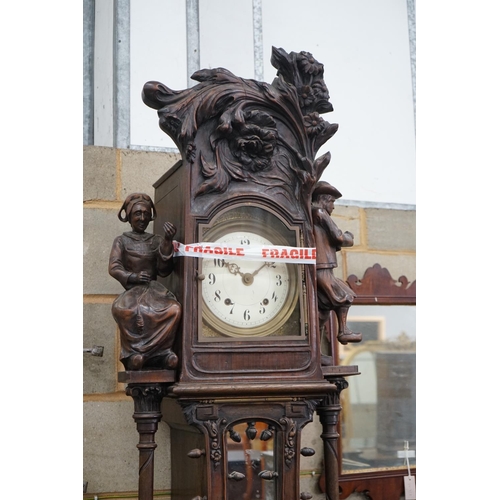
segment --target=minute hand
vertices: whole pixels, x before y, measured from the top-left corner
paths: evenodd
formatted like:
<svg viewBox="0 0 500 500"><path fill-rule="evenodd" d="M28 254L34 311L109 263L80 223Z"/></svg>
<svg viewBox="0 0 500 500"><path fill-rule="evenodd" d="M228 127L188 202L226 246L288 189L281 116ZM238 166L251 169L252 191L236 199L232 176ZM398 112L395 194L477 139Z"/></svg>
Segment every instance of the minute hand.
<svg viewBox="0 0 500 500"><path fill-rule="evenodd" d="M269 267L275 264L273 263L275 262L269 263L270 262L265 262L261 267L254 271L251 275L253 277L257 275L260 270L267 266Z"/></svg>

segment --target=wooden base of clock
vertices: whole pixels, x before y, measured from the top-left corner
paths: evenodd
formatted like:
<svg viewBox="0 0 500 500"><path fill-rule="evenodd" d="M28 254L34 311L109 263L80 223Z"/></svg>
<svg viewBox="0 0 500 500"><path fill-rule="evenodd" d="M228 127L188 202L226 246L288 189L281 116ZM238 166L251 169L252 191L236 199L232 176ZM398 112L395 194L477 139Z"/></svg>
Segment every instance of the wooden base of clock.
<svg viewBox="0 0 500 500"><path fill-rule="evenodd" d="M321 435L324 445L324 459L328 473L326 477L326 500L339 499L337 448L338 437L337 426L341 409L339 402L340 393L347 385L345 376L358 374L357 367L327 367L326 371L335 372L326 375L323 383L302 384L292 387L280 383L256 384L202 384L197 389L191 384L174 384L168 386L166 397L162 399L160 413L171 429L171 468L172 500L230 500L253 499L282 500L313 498L310 492L300 492L300 456L310 456L319 451L301 446L301 433L306 424L312 421L314 412L318 413L323 431Z"/></svg>
<svg viewBox="0 0 500 500"><path fill-rule="evenodd" d="M126 394L134 399L134 417L139 435L139 500L152 500L154 489L154 464L155 436L160 420L164 420L171 429L171 471L164 471L171 474L172 500L234 500L249 499L283 500L312 498L310 492L300 492L300 456L312 456L317 450L301 447L301 433L306 424L312 421L314 412L318 414L322 425L325 471L324 489L327 500L339 500L339 470L337 446L339 436L337 426L341 409L340 394L348 385L344 377L359 374L356 366L323 367L325 382L307 383L292 386L278 383L258 384L207 384L199 385L175 383L175 371L161 370L119 372L118 381L127 383Z"/></svg>

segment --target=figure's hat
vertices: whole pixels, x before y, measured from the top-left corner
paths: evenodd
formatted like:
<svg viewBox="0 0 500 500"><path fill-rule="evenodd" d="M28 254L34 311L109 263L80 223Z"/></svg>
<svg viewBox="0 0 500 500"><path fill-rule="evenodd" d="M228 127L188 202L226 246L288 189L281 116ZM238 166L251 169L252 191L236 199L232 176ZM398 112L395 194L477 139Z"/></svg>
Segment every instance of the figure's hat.
<svg viewBox="0 0 500 500"><path fill-rule="evenodd" d="M142 193L131 193L125 200L118 214L118 218L123 222L128 222L130 219L130 214L132 209L134 205L140 202L145 203L150 206L152 214L151 220L154 220L156 217L156 210L153 202L149 195ZM121 215L124 211L125 216Z"/></svg>
<svg viewBox="0 0 500 500"><path fill-rule="evenodd" d="M316 183L316 184L312 194L313 198L314 198L322 194L327 194L332 195L336 199L341 198L342 194L338 190L338 189L333 186L325 181L320 181Z"/></svg>

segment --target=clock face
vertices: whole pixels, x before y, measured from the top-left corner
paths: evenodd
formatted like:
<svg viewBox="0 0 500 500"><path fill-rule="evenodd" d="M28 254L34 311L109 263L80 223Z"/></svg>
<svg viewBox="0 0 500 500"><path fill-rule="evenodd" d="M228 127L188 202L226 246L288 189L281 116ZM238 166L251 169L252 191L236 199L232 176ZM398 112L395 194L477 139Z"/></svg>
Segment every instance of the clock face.
<svg viewBox="0 0 500 500"><path fill-rule="evenodd" d="M294 310L298 299L298 265L269 260L265 262L235 259L230 256L216 256L216 258L202 259L202 273L204 277L201 283L201 293L203 301L203 317L212 330L227 337L260 337L272 335L286 322ZM219 226L210 242L241 246L278 245L287 244L278 230L279 226L259 223L254 220L237 218L226 224Z"/></svg>

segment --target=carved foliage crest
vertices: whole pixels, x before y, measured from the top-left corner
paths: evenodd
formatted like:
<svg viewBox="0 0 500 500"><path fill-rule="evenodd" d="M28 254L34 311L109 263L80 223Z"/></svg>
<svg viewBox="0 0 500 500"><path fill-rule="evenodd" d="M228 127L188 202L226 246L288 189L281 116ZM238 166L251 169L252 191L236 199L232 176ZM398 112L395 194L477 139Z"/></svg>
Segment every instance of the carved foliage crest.
<svg viewBox="0 0 500 500"><path fill-rule="evenodd" d="M329 152L315 160L316 152L338 130L338 125L328 123L319 115L333 110L323 76L323 66L308 52L292 53L273 47L271 62L277 69L277 76L272 84L241 78L223 68L205 69L195 72L191 78L200 83L191 88L176 92L160 82L150 81L144 85L142 97L146 105L158 110L160 128L174 140L186 161L201 173L200 180L195 187L194 196L200 196L209 193L224 193L232 182L252 182L257 184L271 196L278 193L290 200L308 207L312 189L331 159Z"/></svg>

